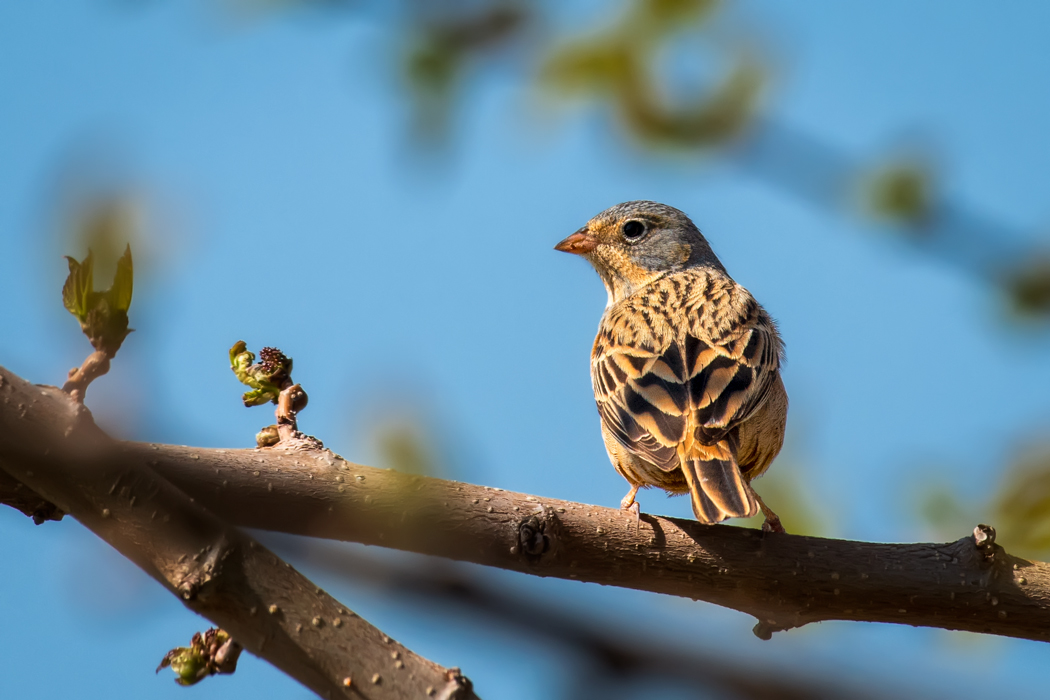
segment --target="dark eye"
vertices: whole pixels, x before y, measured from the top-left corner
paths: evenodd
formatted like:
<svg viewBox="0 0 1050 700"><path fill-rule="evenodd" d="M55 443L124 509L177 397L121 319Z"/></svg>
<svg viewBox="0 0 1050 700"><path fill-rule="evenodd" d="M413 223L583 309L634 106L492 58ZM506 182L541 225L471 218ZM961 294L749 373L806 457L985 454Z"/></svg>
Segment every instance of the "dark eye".
<svg viewBox="0 0 1050 700"><path fill-rule="evenodd" d="M638 240L646 233L645 225L639 221L634 220L626 222L623 226L623 234L625 239L629 242L633 242Z"/></svg>

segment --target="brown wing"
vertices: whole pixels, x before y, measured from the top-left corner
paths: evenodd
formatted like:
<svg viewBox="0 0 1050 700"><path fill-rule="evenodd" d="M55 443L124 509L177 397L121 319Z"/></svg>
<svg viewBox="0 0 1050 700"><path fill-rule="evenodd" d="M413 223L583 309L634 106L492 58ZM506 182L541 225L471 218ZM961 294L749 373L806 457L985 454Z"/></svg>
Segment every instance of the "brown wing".
<svg viewBox="0 0 1050 700"><path fill-rule="evenodd" d="M713 445L758 409L768 393L779 364L779 342L772 327L755 305L753 322L750 313L739 330L718 343L700 338L698 329L692 328L685 335L655 347L647 342L617 343L599 334L592 357L592 377L598 410L607 428L627 450L664 470L672 470L680 465L676 449L690 431L701 444Z"/></svg>
<svg viewBox="0 0 1050 700"><path fill-rule="evenodd" d="M731 430L756 412L768 396L780 364L780 344L773 327L767 319L754 319L759 322L745 326L739 336L722 344L709 343L688 334L684 342L690 400L694 413L697 441L710 446L725 437Z"/></svg>
<svg viewBox="0 0 1050 700"><path fill-rule="evenodd" d="M684 367L678 345L674 342L660 352L644 345L620 345L605 347L599 342L592 359L592 379L597 407L603 423L622 446L630 452L666 471L674 470L679 464L676 448L686 435L689 408L688 391L681 378Z"/></svg>

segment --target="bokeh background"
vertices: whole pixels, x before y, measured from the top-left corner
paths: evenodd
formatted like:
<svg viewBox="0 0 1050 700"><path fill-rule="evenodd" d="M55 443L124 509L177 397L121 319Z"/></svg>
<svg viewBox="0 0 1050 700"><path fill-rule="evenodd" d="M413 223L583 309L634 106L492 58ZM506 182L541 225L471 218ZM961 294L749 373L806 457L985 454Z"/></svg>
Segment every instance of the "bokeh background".
<svg viewBox="0 0 1050 700"><path fill-rule="evenodd" d="M408 469L540 495L615 506L627 488L604 456L588 378L588 352L606 295L585 262L553 251L551 246L605 207L629 199L657 199L689 212L730 271L779 321L789 349L785 379L792 402L787 446L759 489L793 532L878 541L954 540L987 521L1015 554L1046 558L1050 546L1050 244L1048 234L1050 7L1038 2L879 3L651 0L615 2L164 0L1 1L0 16L0 363L32 381L57 384L90 349L59 300L66 255L111 257L129 240L136 260L133 328L109 375L93 384L87 400L101 426L124 438L209 446L250 446L270 411L244 409L225 354L234 341L277 346L295 358L295 377L311 395L300 426L352 461ZM484 698L760 698L734 678L796 684L803 696L974 697L987 693L1039 693L1046 683L1046 645L945 631L830 622L759 641L748 617L701 603L565 581L551 581L363 547L270 536L265 540L343 602L414 650L447 666L461 666ZM310 697L308 690L247 655L237 673L185 690L152 671L165 651L208 625L71 519L38 527L14 510L0 510L0 692L4 697ZM646 491L643 511L689 517L689 502Z"/></svg>

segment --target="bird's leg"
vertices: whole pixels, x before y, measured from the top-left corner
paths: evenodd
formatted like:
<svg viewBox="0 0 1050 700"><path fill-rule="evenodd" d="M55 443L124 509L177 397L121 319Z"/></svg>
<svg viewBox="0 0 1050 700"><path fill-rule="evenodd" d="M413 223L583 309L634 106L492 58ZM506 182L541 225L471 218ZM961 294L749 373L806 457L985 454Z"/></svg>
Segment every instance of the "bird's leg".
<svg viewBox="0 0 1050 700"><path fill-rule="evenodd" d="M754 495L765 518L762 528L763 532L787 533L778 515L767 506L757 492L751 490Z"/></svg>
<svg viewBox="0 0 1050 700"><path fill-rule="evenodd" d="M640 528L640 505L635 499L640 486L632 484L629 492L621 501L621 509L626 511L633 512L635 516L636 523Z"/></svg>

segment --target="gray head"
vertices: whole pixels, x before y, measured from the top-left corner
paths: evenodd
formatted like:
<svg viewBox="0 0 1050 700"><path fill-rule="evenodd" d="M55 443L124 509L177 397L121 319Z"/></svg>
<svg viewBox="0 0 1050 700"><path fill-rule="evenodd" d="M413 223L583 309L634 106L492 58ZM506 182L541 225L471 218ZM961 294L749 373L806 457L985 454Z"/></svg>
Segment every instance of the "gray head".
<svg viewBox="0 0 1050 700"><path fill-rule="evenodd" d="M669 273L693 267L705 267L726 272L699 230L683 212L670 206L650 201L630 201L607 209L590 220L586 225L555 246L557 250L581 255L593 265L607 287L612 301L616 302Z"/></svg>

